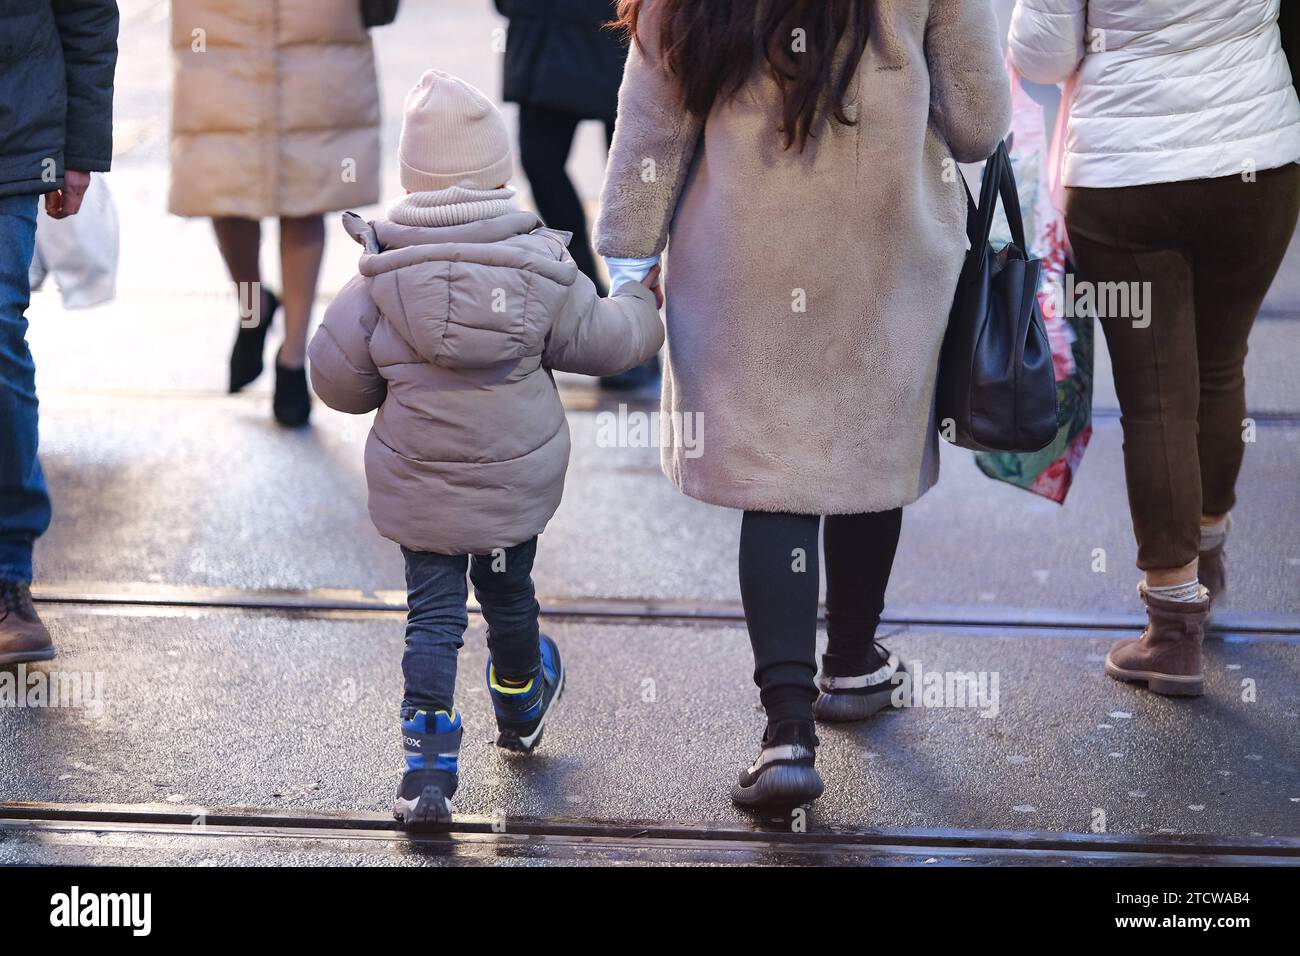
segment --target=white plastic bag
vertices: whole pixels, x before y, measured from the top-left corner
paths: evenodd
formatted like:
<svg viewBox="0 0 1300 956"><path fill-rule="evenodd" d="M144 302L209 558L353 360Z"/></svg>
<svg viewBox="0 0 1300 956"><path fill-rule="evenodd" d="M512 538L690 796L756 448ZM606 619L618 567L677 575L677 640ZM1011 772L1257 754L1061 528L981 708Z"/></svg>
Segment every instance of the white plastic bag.
<svg viewBox="0 0 1300 956"><path fill-rule="evenodd" d="M115 297L119 250L119 224L117 212L104 176L94 173L78 214L59 220L52 219L45 213L43 200L39 208L34 253L29 273L31 288L37 290L51 273L62 294L64 307L70 309L88 308L111 300Z"/></svg>

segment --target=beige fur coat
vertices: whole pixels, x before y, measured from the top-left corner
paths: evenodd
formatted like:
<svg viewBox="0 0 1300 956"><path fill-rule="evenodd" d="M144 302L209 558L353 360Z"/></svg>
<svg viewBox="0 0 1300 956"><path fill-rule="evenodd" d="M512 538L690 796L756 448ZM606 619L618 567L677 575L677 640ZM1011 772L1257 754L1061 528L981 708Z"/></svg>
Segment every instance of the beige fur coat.
<svg viewBox="0 0 1300 956"><path fill-rule="evenodd" d="M819 514L888 510L914 501L938 479L938 448L932 409L937 360L966 243L964 193L953 161L973 162L989 156L1010 127L1010 94L991 0L874 0L870 38L847 109L856 126L831 123L803 153L782 150L778 89L766 73L757 75L735 100L717 104L703 121L687 113L658 55L654 0L642 14L642 44L630 52L597 231L597 249L605 256L643 258L666 252L668 358L663 391L663 466L684 493L707 502L743 509ZM687 443L673 433L689 424L698 430Z"/></svg>

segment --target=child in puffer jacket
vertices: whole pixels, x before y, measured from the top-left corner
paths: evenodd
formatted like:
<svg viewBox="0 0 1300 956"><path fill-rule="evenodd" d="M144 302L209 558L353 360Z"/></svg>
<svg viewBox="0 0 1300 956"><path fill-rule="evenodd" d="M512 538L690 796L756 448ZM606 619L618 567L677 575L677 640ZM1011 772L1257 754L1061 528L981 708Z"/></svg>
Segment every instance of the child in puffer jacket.
<svg viewBox="0 0 1300 956"><path fill-rule="evenodd" d="M568 235L545 228L536 215L515 208L509 187L513 161L504 119L483 93L455 77L430 69L407 96L399 152L405 197L389 208L387 219L368 223L348 212L344 227L364 248L356 275L332 302L309 348L312 384L322 401L341 411L358 414L378 410L365 450L370 515L380 533L402 546L409 591L401 717L406 766L393 813L405 826L447 822L457 784L462 718L454 703L457 655L467 624L467 569L488 628L487 680L498 726L497 746L526 754L535 747L564 685L564 667L555 641L540 633L531 571L538 538L561 501L570 447L566 417L551 374L555 369L605 377L654 358L664 341L655 273L602 299L567 251Z"/></svg>

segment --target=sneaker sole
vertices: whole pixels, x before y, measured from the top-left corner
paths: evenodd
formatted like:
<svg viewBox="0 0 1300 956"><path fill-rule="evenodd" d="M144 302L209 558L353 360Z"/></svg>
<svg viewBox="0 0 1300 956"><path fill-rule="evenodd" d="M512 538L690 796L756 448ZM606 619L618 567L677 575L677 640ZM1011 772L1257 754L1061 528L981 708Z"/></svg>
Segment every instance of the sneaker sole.
<svg viewBox="0 0 1300 956"><path fill-rule="evenodd" d="M413 800L406 800L399 798L395 801L393 812L394 818L405 827L410 828L444 824L449 824L452 820L452 809L450 801L437 786L427 786L419 797Z"/></svg>
<svg viewBox="0 0 1300 956"><path fill-rule="evenodd" d="M730 792L731 801L741 807L786 808L798 806L819 798L824 793L824 782L815 768L786 765L778 765L764 771L753 784L747 787L738 783L733 785Z"/></svg>
<svg viewBox="0 0 1300 956"><path fill-rule="evenodd" d="M50 660L55 657L56 652L54 647L39 650L19 652L0 653L0 666L12 664L37 662Z"/></svg>
<svg viewBox="0 0 1300 956"><path fill-rule="evenodd" d="M1166 696L1203 696L1204 684L1204 675L1172 675L1155 672L1129 670L1115 666L1108 655L1105 662L1105 673L1112 678L1124 682L1145 683L1148 690Z"/></svg>
<svg viewBox="0 0 1300 956"><path fill-rule="evenodd" d="M529 753L540 744L546 722L562 696L565 685L566 669L562 661L555 694L539 719L537 726L530 735L521 736L512 731L501 731L496 741L497 747L516 753Z"/></svg>
<svg viewBox="0 0 1300 956"><path fill-rule="evenodd" d="M813 705L813 715L816 720L828 722L849 722L863 720L887 708L891 701L892 690L888 693L864 694L859 695L851 694L821 692Z"/></svg>

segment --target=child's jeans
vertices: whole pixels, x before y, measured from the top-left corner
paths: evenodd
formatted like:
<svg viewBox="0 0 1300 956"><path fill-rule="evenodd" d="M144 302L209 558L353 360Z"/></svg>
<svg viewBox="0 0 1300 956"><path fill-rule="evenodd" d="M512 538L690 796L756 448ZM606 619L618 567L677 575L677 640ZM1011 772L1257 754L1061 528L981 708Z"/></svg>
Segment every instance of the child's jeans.
<svg viewBox="0 0 1300 956"><path fill-rule="evenodd" d="M497 675L507 680L527 681L540 669L538 606L531 576L537 537L488 555L452 556L402 549L406 564L408 591L408 619L403 667L405 686L402 714L404 719L418 710L451 712L454 700L457 656L468 623L466 566L488 627L487 641Z"/></svg>

